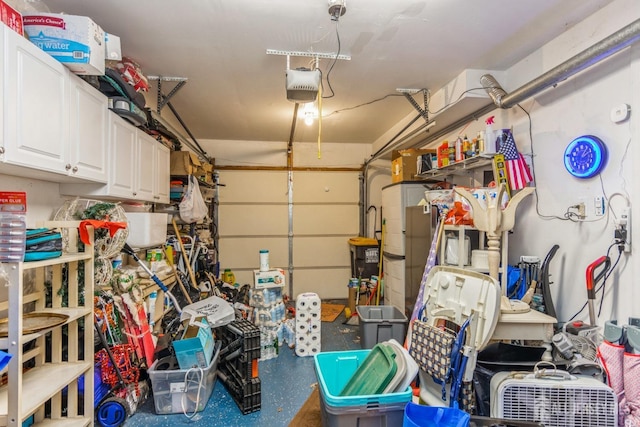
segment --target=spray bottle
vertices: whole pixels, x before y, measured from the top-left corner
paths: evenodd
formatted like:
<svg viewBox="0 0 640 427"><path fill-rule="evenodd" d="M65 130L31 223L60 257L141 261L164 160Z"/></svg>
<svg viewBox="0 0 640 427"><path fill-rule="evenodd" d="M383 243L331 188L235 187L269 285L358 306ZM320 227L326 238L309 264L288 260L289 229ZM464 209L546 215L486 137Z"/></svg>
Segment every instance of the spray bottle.
<svg viewBox="0 0 640 427"><path fill-rule="evenodd" d="M494 116L489 116L485 121L486 126L485 130L484 139L484 149L483 154L494 154L496 151L496 143L495 145L496 136L493 130Z"/></svg>

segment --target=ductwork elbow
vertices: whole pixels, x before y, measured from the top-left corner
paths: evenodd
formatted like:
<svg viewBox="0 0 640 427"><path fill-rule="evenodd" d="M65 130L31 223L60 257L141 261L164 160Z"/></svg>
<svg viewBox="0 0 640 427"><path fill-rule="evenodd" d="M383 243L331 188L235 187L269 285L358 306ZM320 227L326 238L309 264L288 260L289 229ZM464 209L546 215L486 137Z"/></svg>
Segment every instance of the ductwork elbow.
<svg viewBox="0 0 640 427"><path fill-rule="evenodd" d="M502 88L495 78L490 74L485 74L480 77L480 82L482 86L486 91L489 96L497 107L502 108L506 108L503 104L502 98L507 95L506 91Z"/></svg>

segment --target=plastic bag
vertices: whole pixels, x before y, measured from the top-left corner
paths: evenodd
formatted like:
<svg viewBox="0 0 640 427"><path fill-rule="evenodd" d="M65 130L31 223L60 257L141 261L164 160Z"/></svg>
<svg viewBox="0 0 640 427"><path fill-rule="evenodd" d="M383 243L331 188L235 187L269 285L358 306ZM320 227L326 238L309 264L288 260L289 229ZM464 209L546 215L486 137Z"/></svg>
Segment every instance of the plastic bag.
<svg viewBox="0 0 640 427"><path fill-rule="evenodd" d="M207 206L203 198L196 178L190 175L188 181L187 189L183 198L179 205L180 218L187 223L194 223L203 220L207 214Z"/></svg>

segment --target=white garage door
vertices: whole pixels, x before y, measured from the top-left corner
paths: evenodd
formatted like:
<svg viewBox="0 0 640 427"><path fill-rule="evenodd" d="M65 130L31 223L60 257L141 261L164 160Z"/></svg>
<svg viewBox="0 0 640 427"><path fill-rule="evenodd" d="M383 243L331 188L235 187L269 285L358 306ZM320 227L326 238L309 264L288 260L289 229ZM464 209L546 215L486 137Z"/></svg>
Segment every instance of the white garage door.
<svg viewBox="0 0 640 427"><path fill-rule="evenodd" d="M351 275L348 239L358 234L359 227L358 218L359 172L329 171L296 171L292 173L292 197L289 199L289 172L270 170L220 170L220 176L218 220L219 234L219 257L222 270L229 268L234 272L237 282L253 284L252 272L259 267L259 249L268 249L270 253L270 266L286 269L288 283L284 291L294 297L303 292L316 292L322 298L347 298L347 281Z"/></svg>

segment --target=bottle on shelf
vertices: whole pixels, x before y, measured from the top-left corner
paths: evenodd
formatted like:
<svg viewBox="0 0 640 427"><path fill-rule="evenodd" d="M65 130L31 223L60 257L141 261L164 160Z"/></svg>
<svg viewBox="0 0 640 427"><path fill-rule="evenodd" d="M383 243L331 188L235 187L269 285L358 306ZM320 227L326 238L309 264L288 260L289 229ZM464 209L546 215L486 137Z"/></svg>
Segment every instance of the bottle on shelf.
<svg viewBox="0 0 640 427"><path fill-rule="evenodd" d="M464 160L463 149L463 141L461 137L458 137L455 142L455 162L459 162L463 160Z"/></svg>
<svg viewBox="0 0 640 427"><path fill-rule="evenodd" d="M496 139L496 135L493 129L494 120L494 116L491 116L486 119L485 123L486 125L484 137L484 149L483 154L494 154L496 151L496 145L495 143Z"/></svg>
<svg viewBox="0 0 640 427"><path fill-rule="evenodd" d="M455 161L455 142L453 141L448 141L448 148L449 152L448 159L448 164L450 165L454 163Z"/></svg>
<svg viewBox="0 0 640 427"><path fill-rule="evenodd" d="M233 272L229 269L225 269L222 278L223 282L233 285L235 282L235 276Z"/></svg>

